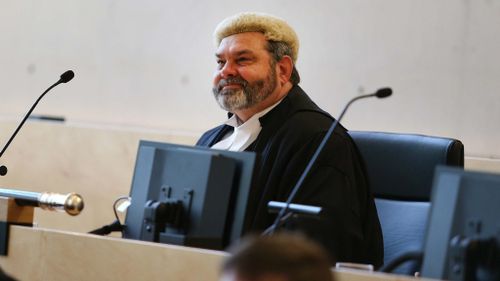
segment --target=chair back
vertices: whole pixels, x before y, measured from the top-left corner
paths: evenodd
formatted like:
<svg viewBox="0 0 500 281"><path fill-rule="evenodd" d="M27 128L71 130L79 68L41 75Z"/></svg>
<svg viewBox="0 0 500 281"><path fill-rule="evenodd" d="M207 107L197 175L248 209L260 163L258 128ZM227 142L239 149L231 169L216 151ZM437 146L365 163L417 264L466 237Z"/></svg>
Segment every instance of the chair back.
<svg viewBox="0 0 500 281"><path fill-rule="evenodd" d="M464 145L456 139L410 134L377 132L359 131L349 131L350 134L363 157L371 190L374 195L384 238L384 264L409 251L422 251L430 206L430 197L435 167L439 165L457 166L464 167ZM404 274L412 274L419 269L417 263L409 263L399 268L394 272Z"/></svg>

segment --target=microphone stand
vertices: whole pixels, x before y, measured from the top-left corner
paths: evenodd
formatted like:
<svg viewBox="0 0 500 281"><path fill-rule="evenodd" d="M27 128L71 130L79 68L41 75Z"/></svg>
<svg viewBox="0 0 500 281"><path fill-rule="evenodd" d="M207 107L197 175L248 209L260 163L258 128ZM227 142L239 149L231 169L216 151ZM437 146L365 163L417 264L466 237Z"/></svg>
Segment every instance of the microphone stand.
<svg viewBox="0 0 500 281"><path fill-rule="evenodd" d="M3 148L0 153L0 159L4 153L7 149L19 131L33 111L39 102L45 95L47 93L53 88L58 85L62 83L66 83L70 81L74 76L74 72L70 70L68 70L61 75L59 80L42 93L42 94L35 102L24 117L23 119L14 132ZM0 176L4 176L7 174L8 170L6 166L2 165L1 167L0 165Z"/></svg>
<svg viewBox="0 0 500 281"><path fill-rule="evenodd" d="M273 224L265 230L262 234L263 236L267 235L271 235L293 215L288 215L290 209L290 205L293 200L303 184L306 178L309 174L311 170L323 149L341 120L352 103L360 99L371 97L384 98L392 95L392 90L389 88L382 88L371 94L362 95L351 99L346 105L337 119L333 122L308 164L294 187L291 192L284 206L278 214Z"/></svg>

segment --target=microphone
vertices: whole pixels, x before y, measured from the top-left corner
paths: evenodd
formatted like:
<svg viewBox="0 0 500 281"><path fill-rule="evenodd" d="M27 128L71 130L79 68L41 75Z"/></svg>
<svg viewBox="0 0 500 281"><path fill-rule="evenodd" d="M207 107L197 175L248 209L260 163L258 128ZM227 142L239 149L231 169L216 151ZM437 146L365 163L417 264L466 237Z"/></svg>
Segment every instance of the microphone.
<svg viewBox="0 0 500 281"><path fill-rule="evenodd" d="M272 225L264 231L262 235L273 234L278 227L283 224L282 218L285 219L289 218L286 212L289 212L291 203L300 189L305 179L308 175L324 147L346 112L352 103L358 100L371 97L384 98L388 97L392 95L392 88L379 88L375 93L362 95L352 98L346 105L339 116L332 124L309 162L306 167L296 184L292 190L285 204L281 209Z"/></svg>
<svg viewBox="0 0 500 281"><path fill-rule="evenodd" d="M21 206L30 206L39 207L46 210L64 211L70 215L75 216L81 213L84 207L84 202L82 197L78 194L74 193L62 194L50 192L45 192L39 193L35 192L0 188L0 196L16 199L16 203Z"/></svg>
<svg viewBox="0 0 500 281"><path fill-rule="evenodd" d="M378 98L383 98L388 97L392 95L392 89L390 88L381 88L375 92L375 96Z"/></svg>
<svg viewBox="0 0 500 281"><path fill-rule="evenodd" d="M41 96L37 99L16 129L0 153L0 159L4 153L11 143L32 112L39 102L45 95L48 92L53 88L58 85L62 83L66 83L72 80L74 76L74 72L71 70L69 70L60 75L60 79L46 90L43 92ZM7 174L8 170L6 166L2 165L1 167L0 165L0 176L4 176Z"/></svg>
<svg viewBox="0 0 500 281"><path fill-rule="evenodd" d="M71 70L69 70L60 75L60 79L57 83L56 81L57 84L62 83L66 83L68 82L74 78L74 72Z"/></svg>

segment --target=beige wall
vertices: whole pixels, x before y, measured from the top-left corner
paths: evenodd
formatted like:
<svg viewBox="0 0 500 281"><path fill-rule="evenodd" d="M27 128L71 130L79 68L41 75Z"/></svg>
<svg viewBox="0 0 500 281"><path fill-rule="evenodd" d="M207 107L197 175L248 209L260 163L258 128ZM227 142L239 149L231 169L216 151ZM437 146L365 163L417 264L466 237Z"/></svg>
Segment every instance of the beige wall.
<svg viewBox="0 0 500 281"><path fill-rule="evenodd" d="M500 118L500 79L500 2L488 0L425 0L419 1L403 0L269 1L164 1L58 0L0 1L0 33L2 37L0 47L1 116L10 120L19 119L26 111L29 104L66 69L75 69L75 80L56 89L38 106L37 113L61 115L74 122L188 132L195 135L221 122L225 115L214 103L210 90L211 73L214 67L211 33L217 22L226 16L245 9L273 13L287 19L302 39L298 65L303 78L302 85L318 103L335 116L347 100L362 91L371 92L381 86L392 86L396 94L389 101L365 100L355 105L347 115L344 123L351 129L408 132L454 137L464 141L467 156L494 159L500 158L500 133L497 123Z"/></svg>

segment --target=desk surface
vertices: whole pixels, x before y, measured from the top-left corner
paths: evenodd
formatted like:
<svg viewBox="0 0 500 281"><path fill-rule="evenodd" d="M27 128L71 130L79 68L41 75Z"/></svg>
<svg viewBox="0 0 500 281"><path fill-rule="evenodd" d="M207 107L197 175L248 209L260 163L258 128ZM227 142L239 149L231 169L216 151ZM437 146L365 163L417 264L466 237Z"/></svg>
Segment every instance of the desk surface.
<svg viewBox="0 0 500 281"><path fill-rule="evenodd" d="M10 231L9 250L8 256L0 258L0 266L7 272L20 280L45 280L49 281L68 280L195 280L215 281L219 278L218 273L220 265L227 253L223 252L146 242L52 230L17 226L12 226ZM427 280L387 274L344 270L334 270L333 274L337 281L388 281L404 281Z"/></svg>

